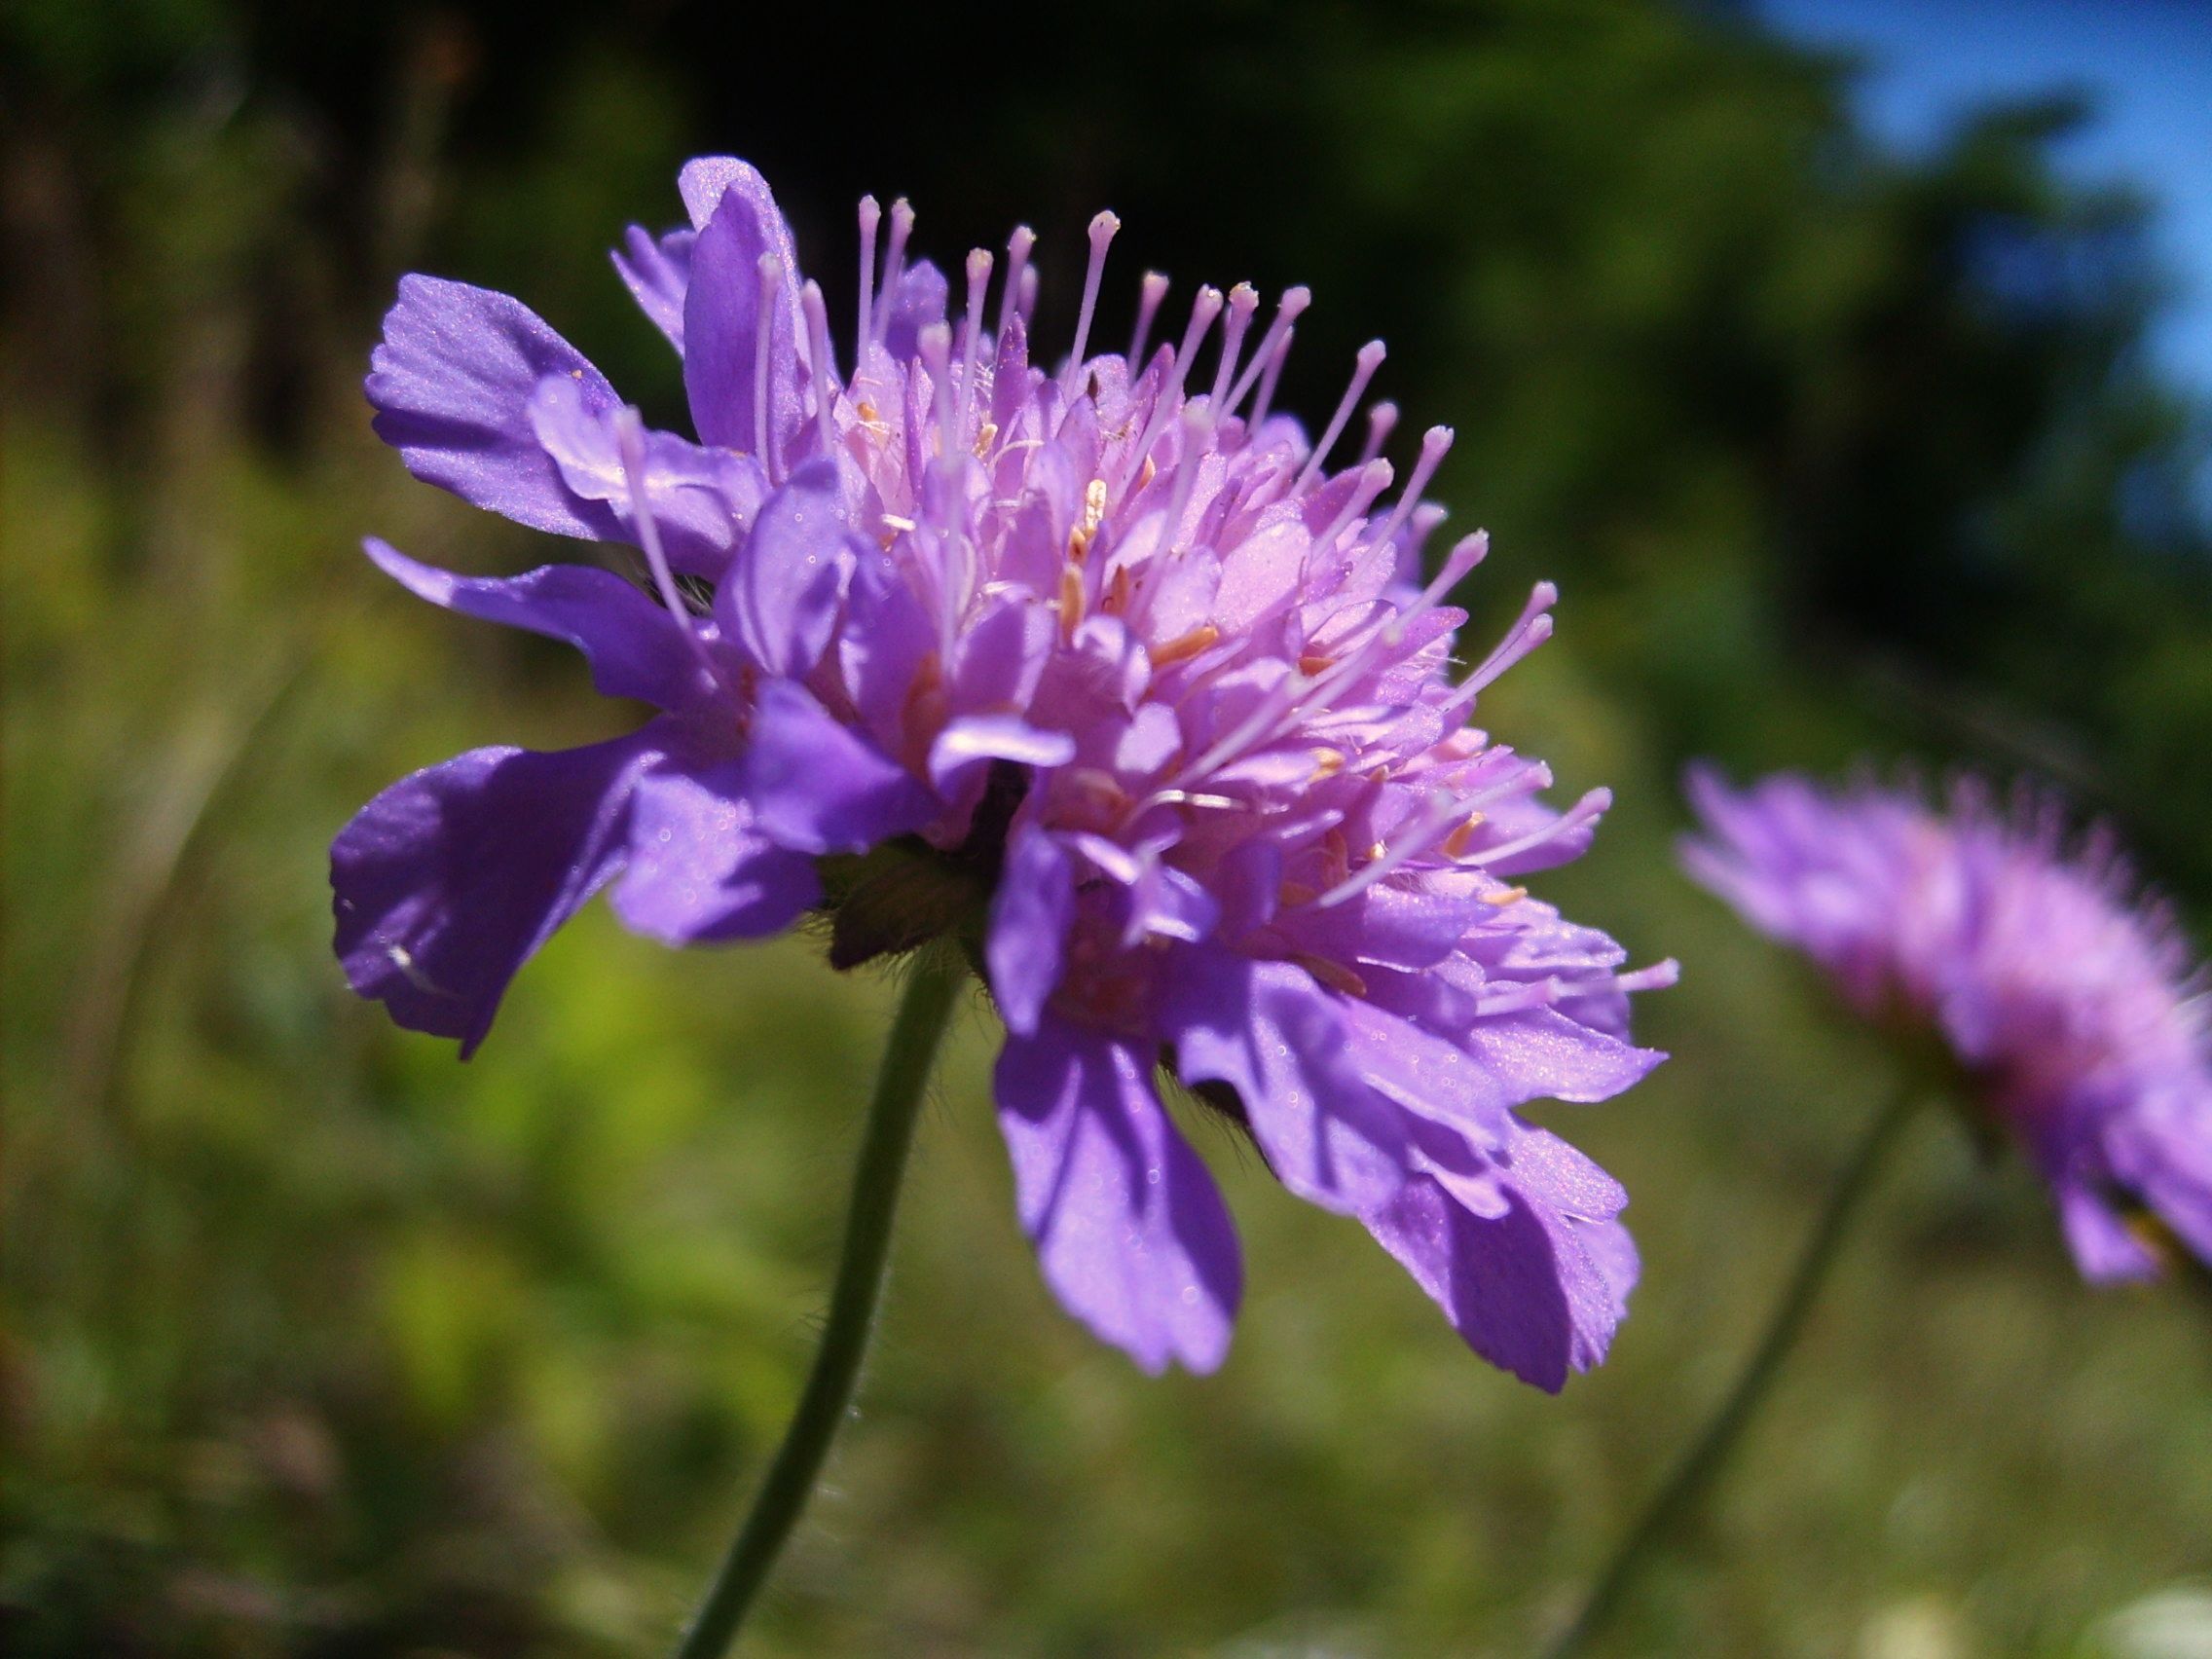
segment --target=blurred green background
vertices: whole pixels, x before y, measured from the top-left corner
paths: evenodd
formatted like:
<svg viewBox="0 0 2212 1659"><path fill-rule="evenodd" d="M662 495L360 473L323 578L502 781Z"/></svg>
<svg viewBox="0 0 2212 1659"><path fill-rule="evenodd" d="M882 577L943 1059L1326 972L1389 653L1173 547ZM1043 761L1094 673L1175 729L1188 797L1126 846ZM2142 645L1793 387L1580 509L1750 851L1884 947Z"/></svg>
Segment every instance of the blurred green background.
<svg viewBox="0 0 2212 1659"><path fill-rule="evenodd" d="M1407 423L1459 430L1437 493L1498 546L1465 598L1487 638L1540 575L1563 584L1560 637L1485 700L1485 723L1622 802L1591 856L1543 892L1686 975L1641 1015L1675 1061L1625 1100L1543 1114L1624 1178L1647 1272L1611 1362L1552 1400L1482 1366L1357 1228L1294 1203L1226 1136L1204 1142L1246 1233L1249 1305L1220 1376L1147 1381L1055 1310L1017 1230L982 1079L996 1030L975 1007L925 1123L865 1402L754 1632L761 1654L1522 1654L1541 1638L1726 1381L1857 1124L1896 1081L1892 1058L1673 869L1680 760L1840 768L1859 756L2047 776L2119 824L2204 939L2212 883L2212 546L2198 486L2204 417L2162 387L2141 345L2161 289L2133 197L2063 182L2048 149L2081 112L2058 102L1993 110L1909 162L1856 128L1840 68L1771 39L1734 9L1567 0L1396 6L1150 4L1079 16L656 4L450 8L15 0L0 16L7 271L0 509L7 565L2 1640L11 1654L610 1655L657 1652L688 1608L793 1400L823 1298L886 984L830 975L813 943L671 955L589 912L530 966L471 1065L350 998L328 954L324 848L354 807L397 774L482 742L574 743L619 728L559 648L429 610L374 576L355 547L372 531L433 562L498 571L571 554L414 484L370 436L357 384L397 274L424 268L519 293L665 422L681 410L676 364L605 265L622 224L675 219L675 165L719 148L764 166L837 311L850 300L852 200L907 191L940 262L1026 219L1045 237L1047 331L1064 327L1088 213L1120 210L1118 316L1140 270L1316 290L1285 396L1325 411L1359 341L1382 332ZM1657 1573L1616 1632L1617 1653L2174 1659L2212 1584L2212 1302L2187 1286L2092 1295L2066 1263L2036 1183L1925 1121L1695 1547Z"/></svg>

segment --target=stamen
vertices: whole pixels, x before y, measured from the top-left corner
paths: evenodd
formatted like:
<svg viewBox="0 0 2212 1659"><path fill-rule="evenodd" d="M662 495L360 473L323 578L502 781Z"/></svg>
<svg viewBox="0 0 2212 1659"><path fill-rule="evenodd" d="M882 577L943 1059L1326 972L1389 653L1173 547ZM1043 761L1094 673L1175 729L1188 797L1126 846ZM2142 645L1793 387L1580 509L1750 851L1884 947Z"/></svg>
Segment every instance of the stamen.
<svg viewBox="0 0 2212 1659"><path fill-rule="evenodd" d="M1287 356L1295 339L1295 327L1284 330L1261 375L1253 408L1248 424L1256 431L1266 421Z"/></svg>
<svg viewBox="0 0 2212 1659"><path fill-rule="evenodd" d="M1241 344L1258 304L1257 291L1247 282L1238 282L1230 291L1222 345L1215 379L1209 390L1208 403L1218 419L1225 417L1224 397L1234 376Z"/></svg>
<svg viewBox="0 0 2212 1659"><path fill-rule="evenodd" d="M1589 792L1551 823L1518 838L1483 850L1467 861L1478 866L1489 866L1546 845L1602 816L1612 804L1612 791L1601 786Z"/></svg>
<svg viewBox="0 0 2212 1659"><path fill-rule="evenodd" d="M836 434L832 412L832 394L836 380L831 359L825 300L818 283L809 277L801 289L800 301L809 340L815 411L823 455L833 455L836 445Z"/></svg>
<svg viewBox="0 0 2212 1659"><path fill-rule="evenodd" d="M1063 398L1071 396L1086 360L1084 355L1088 343L1108 246L1120 228L1120 220L1111 210L1103 210L1090 221L1088 233L1090 250L1077 324L1069 356L1061 372L1060 388Z"/></svg>
<svg viewBox="0 0 2212 1659"><path fill-rule="evenodd" d="M1431 480L1454 442L1455 434L1452 428L1437 424L1424 433L1419 459L1392 513L1373 539L1382 543L1390 540L1407 521L1419 501L1421 492Z"/></svg>
<svg viewBox="0 0 2212 1659"><path fill-rule="evenodd" d="M1456 860L1461 858L1471 845L1475 833L1487 821L1486 814L1475 810L1445 836L1439 848L1447 858ZM1516 902L1515 898L1500 898L1496 896L1486 896L1486 902L1499 903ZM1523 889L1516 897L1527 897Z"/></svg>
<svg viewBox="0 0 2212 1659"><path fill-rule="evenodd" d="M1295 286L1285 291L1251 361L1232 386L1227 404L1221 413L1225 416L1234 411L1253 386L1263 375L1274 352L1285 348L1282 338L1311 302L1310 290L1303 286Z"/></svg>
<svg viewBox="0 0 2212 1659"><path fill-rule="evenodd" d="M1210 409L1202 405L1186 404L1181 415L1182 440L1175 483L1168 509L1167 526L1170 536L1175 535L1183 521L1196 487L1199 464L1208 453L1216 427Z"/></svg>
<svg viewBox="0 0 2212 1659"><path fill-rule="evenodd" d="M1385 344L1378 339L1368 343L1358 350L1351 379L1332 418L1292 486L1293 493L1301 492L1321 469L1328 454L1345 427L1359 397L1387 353Z"/></svg>
<svg viewBox="0 0 2212 1659"><path fill-rule="evenodd" d="M643 420L636 408L625 406L616 412L613 424L617 449L644 555L659 595L710 680L719 682L720 676L684 605L651 515L645 485L646 460Z"/></svg>
<svg viewBox="0 0 2212 1659"><path fill-rule="evenodd" d="M1152 666L1156 672L1200 654L1220 639L1219 630L1211 624L1202 624L1176 638L1154 647L1149 653Z"/></svg>
<svg viewBox="0 0 2212 1659"><path fill-rule="evenodd" d="M871 337L871 315L875 271L876 240L881 217L881 208L871 194L861 198L858 210L861 244L860 249L856 354L861 353Z"/></svg>
<svg viewBox="0 0 2212 1659"><path fill-rule="evenodd" d="M1084 615L1086 596L1080 564L1070 562L1061 568L1057 606L1058 617L1063 640L1071 640Z"/></svg>
<svg viewBox="0 0 2212 1659"><path fill-rule="evenodd" d="M1023 224L1015 228L1009 240L1007 265L996 332L999 338L1006 337L1012 317L1020 313L1019 293L1022 284L1029 276L1029 262L1036 240L1036 233Z"/></svg>
<svg viewBox="0 0 2212 1659"><path fill-rule="evenodd" d="M1141 371L1143 358L1157 314L1170 286L1170 278L1162 273L1147 272L1140 282L1140 300L1126 358L1131 378Z"/></svg>
<svg viewBox="0 0 2212 1659"><path fill-rule="evenodd" d="M887 340L892 313L895 309L898 287L903 275L904 254L915 220L914 211L906 199L903 197L895 201L891 209L891 228L885 255L881 304L874 313L878 343Z"/></svg>
<svg viewBox="0 0 2212 1659"><path fill-rule="evenodd" d="M1394 831L1395 845L1375 853L1369 863L1322 895L1315 903L1316 908L1330 908L1348 901L1434 846L1439 835L1459 819L1463 810L1456 798L1438 791L1416 816Z"/></svg>
<svg viewBox="0 0 2212 1659"><path fill-rule="evenodd" d="M1016 312L1026 327L1034 316L1040 285L1040 275L1036 266L1029 266L1022 271L1020 278Z"/></svg>
<svg viewBox="0 0 2212 1659"><path fill-rule="evenodd" d="M962 369L956 430L965 428L968 411L975 404L980 352L984 303L994 258L988 250L978 248L971 251L966 262L967 303Z"/></svg>
<svg viewBox="0 0 2212 1659"><path fill-rule="evenodd" d="M948 461L958 454L958 448L953 424L950 360L950 327L944 322L935 322L921 330L917 343L919 354L932 383L931 412L939 426L940 436L940 457Z"/></svg>
<svg viewBox="0 0 2212 1659"><path fill-rule="evenodd" d="M1360 456L1361 461L1370 461L1379 456L1395 426L1399 417L1399 410L1393 401L1382 400L1371 406L1368 412L1368 433Z"/></svg>
<svg viewBox="0 0 2212 1659"><path fill-rule="evenodd" d="M1143 431L1124 465L1132 473L1148 461L1151 447L1171 412L1178 410L1183 386L1204 335L1223 309L1224 299L1220 290L1209 285L1199 288L1184 337L1178 347L1167 378L1160 389Z"/></svg>
<svg viewBox="0 0 2212 1659"><path fill-rule="evenodd" d="M1672 958L1668 958L1641 969L1615 975L1613 980L1614 988L1629 993L1667 988L1677 982L1679 977L1679 963Z"/></svg>
<svg viewBox="0 0 2212 1659"><path fill-rule="evenodd" d="M772 252L763 252L757 262L758 284L756 316L756 347L754 370L755 429L755 453L773 480L777 468L769 451L769 425L767 400L770 350L773 334L774 309L783 277L783 267L780 258Z"/></svg>
<svg viewBox="0 0 2212 1659"><path fill-rule="evenodd" d="M1519 1012L1530 1008L1547 1007L1561 1000L1564 987L1555 977L1532 981L1493 983L1477 994L1477 1012L1480 1016L1488 1017Z"/></svg>
<svg viewBox="0 0 2212 1659"><path fill-rule="evenodd" d="M1557 601L1557 588L1549 581L1536 583L1517 621L1488 656L1460 682L1439 712L1449 718L1470 707L1478 693L1549 639L1554 625L1548 611Z"/></svg>

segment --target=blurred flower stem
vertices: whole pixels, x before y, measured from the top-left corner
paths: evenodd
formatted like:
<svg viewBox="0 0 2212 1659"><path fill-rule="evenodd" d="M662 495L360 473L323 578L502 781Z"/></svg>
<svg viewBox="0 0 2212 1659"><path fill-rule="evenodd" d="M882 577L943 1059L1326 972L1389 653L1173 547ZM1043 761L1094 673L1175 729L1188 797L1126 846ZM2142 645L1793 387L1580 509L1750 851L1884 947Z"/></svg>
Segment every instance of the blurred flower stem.
<svg viewBox="0 0 2212 1659"><path fill-rule="evenodd" d="M1641 1570L1668 1548L1723 1468L1730 1453L1751 1423L1817 1301L1864 1200L1921 1097L1916 1088L1906 1087L1879 1110L1863 1133L1804 1249L1759 1343L1714 1417L1613 1553L1573 1622L1548 1651L1549 1659L1567 1659L1586 1650L1629 1593Z"/></svg>
<svg viewBox="0 0 2212 1659"><path fill-rule="evenodd" d="M725 1653L810 1496L829 1449L854 1395L881 1291L902 1180L925 1085L965 971L956 952L925 948L915 959L884 1053L856 1165L848 1220L822 1342L795 1412L748 1516L719 1567L694 1622L676 1651L678 1659L718 1659Z"/></svg>

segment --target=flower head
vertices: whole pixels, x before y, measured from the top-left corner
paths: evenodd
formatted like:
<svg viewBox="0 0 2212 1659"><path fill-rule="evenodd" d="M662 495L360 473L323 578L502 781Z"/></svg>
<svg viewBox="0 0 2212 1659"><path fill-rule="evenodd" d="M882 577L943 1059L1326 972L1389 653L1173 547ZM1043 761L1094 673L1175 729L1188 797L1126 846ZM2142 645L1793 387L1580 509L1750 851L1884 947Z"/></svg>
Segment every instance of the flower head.
<svg viewBox="0 0 2212 1659"><path fill-rule="evenodd" d="M1420 547L1443 514L1419 498L1451 440L1434 428L1395 491L1388 404L1369 411L1363 452L1329 467L1383 349L1371 344L1317 442L1269 404L1308 294L1290 289L1262 327L1253 290L1200 288L1183 325L1148 351L1167 283L1148 276L1128 350L1091 350L1112 214L1097 216L1072 348L1057 362L1031 359L1032 235L1016 231L1004 264L971 253L957 296L935 267L908 257L911 211L861 203L862 288L847 363L764 180L740 161L702 159L681 175L691 226L657 238L633 228L615 265L682 356L696 440L646 429L576 351L511 299L455 283L408 277L367 384L379 429L418 475L527 525L638 548L646 583L564 565L511 580L461 580L370 543L372 557L425 599L576 643L602 690L662 711L633 735L560 756L483 750L397 784L351 824L333 849L340 950L353 983L408 1025L478 1043L520 962L603 883L627 925L674 943L766 936L817 907L834 915L833 960L850 964L951 932L970 944L1009 1027L995 1082L1022 1219L1065 1306L1150 1369L1220 1362L1242 1276L1226 1207L1161 1100L1162 1071L1243 1126L1285 1187L1365 1223L1486 1356L1546 1387L1601 1358L1637 1272L1613 1181L1514 1109L1538 1096L1596 1101L1636 1083L1660 1057L1627 1042L1627 992L1670 978L1671 965L1624 976L1619 947L1528 896L1516 879L1580 854L1607 796L1547 808L1548 772L1465 723L1480 690L1550 633L1548 585L1482 663L1455 677L1450 591L1484 555L1469 536L1419 585Z"/></svg>
<svg viewBox="0 0 2212 1659"><path fill-rule="evenodd" d="M2070 850L2057 812L2045 803L2001 812L1977 784L1960 784L1942 813L1912 793L1866 784L1832 792L1795 775L1774 776L1740 793L1699 770L1689 788L1708 833L1684 847L1689 871L1765 933L1801 948L1825 970L1853 1008L1871 1017L1903 1018L1935 1031L1972 1082L1976 1104L2013 1133L2049 1182L2072 1251L2084 1273L2097 1281L2153 1275L2159 1260L2124 1217L2147 1209L2196 1255L2212 1262L2212 1009L2182 940L2163 913L2136 902L2107 838Z"/></svg>

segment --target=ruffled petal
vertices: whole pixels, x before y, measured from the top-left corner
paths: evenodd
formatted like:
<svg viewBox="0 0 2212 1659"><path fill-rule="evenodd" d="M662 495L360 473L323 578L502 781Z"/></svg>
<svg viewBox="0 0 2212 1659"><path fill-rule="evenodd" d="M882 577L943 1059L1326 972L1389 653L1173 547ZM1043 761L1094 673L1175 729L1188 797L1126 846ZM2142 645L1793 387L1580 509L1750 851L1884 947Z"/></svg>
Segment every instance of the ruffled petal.
<svg viewBox="0 0 2212 1659"><path fill-rule="evenodd" d="M637 545L643 541L636 521L636 498L641 492L672 568L719 582L740 535L752 525L768 488L765 473L754 458L695 445L672 433L654 430L645 433L643 465L635 491L621 454L612 412L594 407L575 383L562 376L543 381L531 397L529 412L533 431L571 495L581 501L600 504L615 528L610 536Z"/></svg>
<svg viewBox="0 0 2212 1659"><path fill-rule="evenodd" d="M1018 1210L1049 1283L1068 1311L1154 1375L1175 1362L1200 1374L1214 1370L1225 1356L1241 1290L1240 1259L1232 1221L1210 1175L1168 1118L1149 1084L1149 1061L1130 1047L1046 1018L1033 1036L1011 1036L995 1070L996 1098L1014 1174Z"/></svg>
<svg viewBox="0 0 2212 1659"><path fill-rule="evenodd" d="M820 901L821 887L810 859L775 844L756 828L752 807L741 792L741 763L729 762L692 772L668 768L648 774L636 787L630 830L630 858L610 897L616 914L631 930L673 945L761 938L780 933Z"/></svg>
<svg viewBox="0 0 2212 1659"><path fill-rule="evenodd" d="M1626 1201L1617 1184L1563 1140L1518 1123L1508 1147L1482 1151L1441 1126L1425 1123L1417 1129L1416 1171L1390 1198L1360 1216L1373 1235L1435 1301L1475 1352L1524 1381L1556 1393L1569 1376L1602 1362L1639 1273L1634 1242L1614 1219Z"/></svg>
<svg viewBox="0 0 2212 1659"><path fill-rule="evenodd" d="M682 637L682 627L665 608L611 571L585 566L547 566L514 578L465 578L414 561L373 536L363 544L377 566L420 598L461 613L566 641L585 655L596 690L606 696L635 698L667 710L684 706L710 691L698 661Z"/></svg>
<svg viewBox="0 0 2212 1659"><path fill-rule="evenodd" d="M580 498L568 488L533 427L528 406L541 381L558 376L575 384L583 409L604 416L619 407L619 397L596 368L529 309L510 297L467 284L413 275L403 277L365 385L377 434L398 451L414 476L532 528L585 539L618 539L621 532L605 502Z"/></svg>
<svg viewBox="0 0 2212 1659"><path fill-rule="evenodd" d="M1176 950L1161 986L1159 1015L1186 1084L1224 1083L1234 1089L1256 1141L1279 1180L1294 1194L1327 1209L1349 1213L1386 1200L1404 1181L1407 1135L1398 1113L1366 1083L1350 1059L1337 1003L1302 970L1282 962L1256 961L1226 949L1196 947Z"/></svg>
<svg viewBox="0 0 2212 1659"><path fill-rule="evenodd" d="M936 807L928 792L902 768L830 715L806 690L787 681L767 681L760 686L744 771L744 792L754 804L756 825L779 844L807 853L858 852L927 823Z"/></svg>
<svg viewBox="0 0 2212 1659"><path fill-rule="evenodd" d="M460 1039L464 1058L486 1035L505 988L525 960L618 868L623 859L633 785L659 757L654 726L634 735L576 750L543 754L507 748L478 750L413 775L381 793L339 833L331 854L337 953L355 991L386 1003L394 1020L411 1029Z"/></svg>

